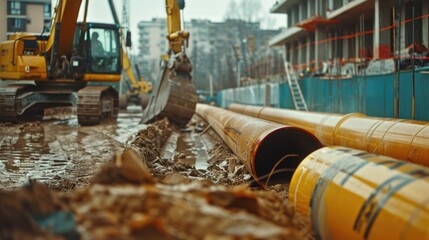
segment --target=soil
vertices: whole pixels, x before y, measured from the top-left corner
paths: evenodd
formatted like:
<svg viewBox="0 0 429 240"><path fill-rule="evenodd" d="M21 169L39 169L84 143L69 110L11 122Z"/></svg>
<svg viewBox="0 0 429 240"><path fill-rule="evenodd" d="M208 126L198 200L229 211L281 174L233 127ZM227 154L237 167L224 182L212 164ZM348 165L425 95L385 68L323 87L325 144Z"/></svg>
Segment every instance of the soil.
<svg viewBox="0 0 429 240"><path fill-rule="evenodd" d="M287 185L275 185L264 191L252 186L252 177L237 158L203 120L195 116L186 129L180 129L170 124L166 119L147 125L135 123L142 113L122 113L117 122L107 123L92 127L80 127L73 124L75 119L62 110L48 114L42 122L15 125L9 124L0 124L1 141L9 144L0 146L0 159L4 166L1 170L0 181L3 190L0 194L0 239L22 239L39 237L45 239L140 239L144 237L150 239L281 239L289 238L306 239L313 238L309 225L302 217L296 216L287 201ZM34 166L47 154L53 162L55 156L63 156L61 164L49 164L49 170L56 171L55 175L47 174L43 168L33 168L33 176L30 171L24 172L22 162L31 162ZM51 131L55 132L59 147L45 138ZM21 154L18 162L6 153L10 148ZM22 152L29 143L39 144L23 157ZM17 146L13 133L23 136L22 147ZM64 137L56 126L62 123L66 125ZM75 137L80 132L86 132L85 137ZM70 134L75 134L74 138L66 138ZM30 176L25 179L21 175Z"/></svg>

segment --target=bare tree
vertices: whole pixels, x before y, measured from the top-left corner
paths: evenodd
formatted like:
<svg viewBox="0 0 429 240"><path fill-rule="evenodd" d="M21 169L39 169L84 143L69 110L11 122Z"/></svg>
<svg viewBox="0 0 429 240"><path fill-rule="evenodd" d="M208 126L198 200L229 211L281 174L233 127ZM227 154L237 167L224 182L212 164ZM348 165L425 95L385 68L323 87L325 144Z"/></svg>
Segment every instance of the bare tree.
<svg viewBox="0 0 429 240"><path fill-rule="evenodd" d="M261 18L261 11L262 9L261 0L230 0L227 10L225 14L225 19L230 19L241 20L247 22L252 22L259 21Z"/></svg>
<svg viewBox="0 0 429 240"><path fill-rule="evenodd" d="M240 4L239 5L239 9L237 9L242 11L241 15L243 20L247 22L252 22L259 21L262 8L261 1L259 0L241 0Z"/></svg>
<svg viewBox="0 0 429 240"><path fill-rule="evenodd" d="M238 6L236 1L234 0L230 0L230 1L228 5L227 10L224 17L226 19L238 19L240 18L239 13L237 10Z"/></svg>

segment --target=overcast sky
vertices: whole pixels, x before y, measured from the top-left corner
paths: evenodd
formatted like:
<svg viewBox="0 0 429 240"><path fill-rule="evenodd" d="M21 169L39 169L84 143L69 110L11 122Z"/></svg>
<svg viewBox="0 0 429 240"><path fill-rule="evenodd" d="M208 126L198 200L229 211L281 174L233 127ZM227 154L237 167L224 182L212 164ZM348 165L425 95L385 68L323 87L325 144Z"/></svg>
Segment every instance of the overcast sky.
<svg viewBox="0 0 429 240"><path fill-rule="evenodd" d="M220 21L224 20L225 13L230 0L186 0L186 6L184 14L185 21L189 21L192 19L208 19L214 21ZM131 8L130 17L131 30L133 33L133 41L136 42L138 37L137 28L138 21L146 20L150 20L155 17L163 18L166 16L165 11L165 0L129 0ZM269 10L277 0L261 0L263 21L261 23L263 28L276 29L285 27L286 23L286 18L284 14L270 14ZM108 6L107 0L90 0L88 21L99 22L113 22L110 10ZM121 15L122 11L122 0L114 0L118 14ZM54 6L58 0L52 0ZM270 17L270 21L266 20ZM268 23L271 26L267 26Z"/></svg>

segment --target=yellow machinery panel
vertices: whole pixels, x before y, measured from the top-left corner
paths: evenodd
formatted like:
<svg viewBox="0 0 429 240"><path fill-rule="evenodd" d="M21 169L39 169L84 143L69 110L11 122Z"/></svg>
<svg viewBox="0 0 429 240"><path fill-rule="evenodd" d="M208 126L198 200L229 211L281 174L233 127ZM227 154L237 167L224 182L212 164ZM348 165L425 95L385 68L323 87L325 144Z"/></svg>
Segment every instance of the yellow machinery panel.
<svg viewBox="0 0 429 240"><path fill-rule="evenodd" d="M47 76L46 71L46 61L45 56L41 55L40 49L44 42L35 40L34 36L19 34L9 38L10 40L0 44L0 79L15 80L46 80Z"/></svg>

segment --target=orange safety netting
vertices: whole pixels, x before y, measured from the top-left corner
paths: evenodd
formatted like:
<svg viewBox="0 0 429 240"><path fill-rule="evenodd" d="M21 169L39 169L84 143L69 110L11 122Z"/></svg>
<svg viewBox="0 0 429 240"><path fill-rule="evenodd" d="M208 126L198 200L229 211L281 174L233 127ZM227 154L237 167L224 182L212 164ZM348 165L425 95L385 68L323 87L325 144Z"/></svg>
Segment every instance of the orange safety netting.
<svg viewBox="0 0 429 240"><path fill-rule="evenodd" d="M375 30L369 30L361 32L339 36L331 37L317 41L307 43L299 44L298 46L290 48L287 50L289 53L311 45L315 45L324 44L336 41L346 40L373 34ZM378 48L379 55L381 59L395 58L398 59L406 58L410 58L410 56L400 56L393 57L390 51L390 45L379 45ZM313 17L313 18L296 26L312 30L317 24L322 23L329 23L326 21L333 21L331 20L325 20L320 17ZM361 59L372 60L372 49L359 49L359 56L348 59L343 59L342 62L355 62L355 59ZM379 32L387 31L395 28L399 25L403 25L410 22L426 18L429 18L429 14L425 14L420 16L402 21L398 25L397 23L378 29ZM415 51L417 53L426 52L420 48L418 49L416 44L420 43L416 43L408 46L405 48L411 50L414 45L416 46ZM295 65L294 68L298 68L312 64L314 64L314 59L312 62ZM414 59L428 60L429 57L421 56L415 56ZM428 51L429 49L420 44L424 48ZM330 25L335 22L329 22Z"/></svg>
<svg viewBox="0 0 429 240"><path fill-rule="evenodd" d="M338 23L338 21L334 20L330 20L320 16L321 15L315 15L310 18L298 24L297 23L297 27L303 28L304 30L309 31L315 31L317 25L334 24Z"/></svg>

